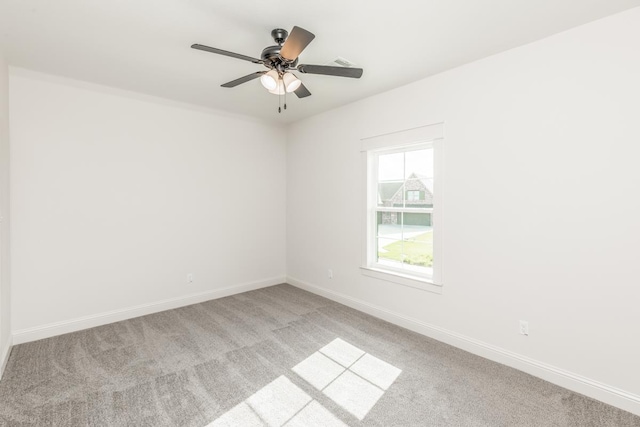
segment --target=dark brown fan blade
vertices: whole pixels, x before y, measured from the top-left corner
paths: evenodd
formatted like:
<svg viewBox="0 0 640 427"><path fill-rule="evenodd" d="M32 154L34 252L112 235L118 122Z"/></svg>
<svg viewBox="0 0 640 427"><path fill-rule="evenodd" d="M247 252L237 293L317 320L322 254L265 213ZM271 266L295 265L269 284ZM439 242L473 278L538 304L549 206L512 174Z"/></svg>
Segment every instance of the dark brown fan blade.
<svg viewBox="0 0 640 427"><path fill-rule="evenodd" d="M310 65L300 64L302 65L298 65L297 70L302 73L317 74L326 75L347 77L354 78L360 78L363 73L363 69L357 68L334 66Z"/></svg>
<svg viewBox="0 0 640 427"><path fill-rule="evenodd" d="M221 85L223 87L227 88L231 88L246 82L250 81L259 77L266 73L266 71L262 71L260 72L256 72L237 79L226 83Z"/></svg>
<svg viewBox="0 0 640 427"><path fill-rule="evenodd" d="M315 37L314 34L300 27L294 26L291 32L287 38L280 52L280 56L293 62L299 55Z"/></svg>
<svg viewBox="0 0 640 427"><path fill-rule="evenodd" d="M303 85L305 84L301 84L294 92L298 98L303 98L307 97L311 95L311 92Z"/></svg>
<svg viewBox="0 0 640 427"><path fill-rule="evenodd" d="M192 44L191 48L204 51L218 54L235 58L252 62L258 64L262 64L263 62L262 60L244 55L231 52L199 44Z"/></svg>

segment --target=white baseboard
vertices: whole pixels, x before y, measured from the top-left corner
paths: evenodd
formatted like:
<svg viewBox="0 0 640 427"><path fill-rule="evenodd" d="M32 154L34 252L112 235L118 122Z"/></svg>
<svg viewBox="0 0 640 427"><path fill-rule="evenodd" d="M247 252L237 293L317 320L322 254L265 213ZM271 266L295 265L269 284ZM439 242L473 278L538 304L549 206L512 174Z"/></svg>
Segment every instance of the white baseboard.
<svg viewBox="0 0 640 427"><path fill-rule="evenodd" d="M165 300L102 313L15 331L13 333L13 344L16 345L37 340L90 328L137 317L215 299L253 290L280 284L285 282L286 277L282 276L259 281L243 283L227 287Z"/></svg>
<svg viewBox="0 0 640 427"><path fill-rule="evenodd" d="M556 367L472 338L403 315L352 297L316 286L291 277L287 277L287 283L297 287L319 295L413 331L488 359L514 368L568 389L630 412L640 416L640 396L620 389Z"/></svg>
<svg viewBox="0 0 640 427"><path fill-rule="evenodd" d="M0 348L0 380L1 380L10 355L11 350L12 346L12 336L9 336L9 339L8 339L6 344L5 344L4 348Z"/></svg>

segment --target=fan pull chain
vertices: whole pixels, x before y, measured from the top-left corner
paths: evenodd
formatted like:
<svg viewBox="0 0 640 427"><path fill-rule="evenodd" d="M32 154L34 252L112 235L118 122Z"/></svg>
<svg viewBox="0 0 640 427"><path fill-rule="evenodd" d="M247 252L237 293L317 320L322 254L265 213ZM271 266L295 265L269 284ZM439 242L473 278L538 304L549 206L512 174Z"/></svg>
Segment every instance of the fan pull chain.
<svg viewBox="0 0 640 427"><path fill-rule="evenodd" d="M281 110L281 105L282 95L278 94L279 105L278 109L278 113L281 113L282 109ZM279 79L277 87L278 89L280 86L280 84L279 84L282 79L281 75L280 77L279 75ZM285 108L286 110L286 105Z"/></svg>

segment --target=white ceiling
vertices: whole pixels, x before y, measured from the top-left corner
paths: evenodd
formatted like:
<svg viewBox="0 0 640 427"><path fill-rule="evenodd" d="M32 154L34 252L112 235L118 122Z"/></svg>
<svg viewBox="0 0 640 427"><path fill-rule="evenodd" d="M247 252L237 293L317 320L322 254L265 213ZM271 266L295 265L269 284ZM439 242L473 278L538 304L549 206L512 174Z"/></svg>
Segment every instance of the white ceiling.
<svg viewBox="0 0 640 427"><path fill-rule="evenodd" d="M544 37L608 15L640 5L640 0L322 0L313 2L306 0L107 0L0 0L0 43L11 65L285 123L289 123L318 113ZM307 74L299 75L313 95L302 100L289 95L287 112L277 114L278 97L270 94L255 80L232 89L221 88L220 84L265 68L248 62L191 49L190 44L199 43L258 58L264 47L274 44L269 32L275 27L290 29L294 24L315 33L316 38L301 55L300 63L325 64L340 56L365 69L361 80Z"/></svg>

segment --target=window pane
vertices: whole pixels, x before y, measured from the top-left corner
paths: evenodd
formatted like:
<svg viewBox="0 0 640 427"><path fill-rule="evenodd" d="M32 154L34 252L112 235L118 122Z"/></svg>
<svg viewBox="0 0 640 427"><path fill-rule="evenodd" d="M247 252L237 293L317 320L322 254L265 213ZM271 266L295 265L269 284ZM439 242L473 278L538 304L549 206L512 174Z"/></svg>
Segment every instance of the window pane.
<svg viewBox="0 0 640 427"><path fill-rule="evenodd" d="M431 213L404 213L400 219L405 226L405 231L430 231L432 224L432 218Z"/></svg>
<svg viewBox="0 0 640 427"><path fill-rule="evenodd" d="M398 153L378 155L378 182L391 181L401 181L405 178L404 165L404 155L403 151Z"/></svg>
<svg viewBox="0 0 640 427"><path fill-rule="evenodd" d="M377 212L377 237L381 237L390 238L398 240L402 240L402 214L394 212Z"/></svg>
<svg viewBox="0 0 640 427"><path fill-rule="evenodd" d="M380 207L403 207L403 203L404 181L388 181L378 183L378 198L377 205Z"/></svg>
<svg viewBox="0 0 640 427"><path fill-rule="evenodd" d="M433 262L433 231L431 221L431 213L411 213L377 212L377 262L386 265L422 273L432 274Z"/></svg>
<svg viewBox="0 0 640 427"><path fill-rule="evenodd" d="M402 261L409 266L420 267L432 267L433 263L433 251L432 244L424 243L417 241L409 241L405 240L403 246L403 252ZM427 238L425 235L423 238Z"/></svg>
<svg viewBox="0 0 640 427"><path fill-rule="evenodd" d="M403 267L401 256L397 248L402 246L402 240L397 240L385 238L377 238L377 257L376 261L382 264L392 266L397 268L401 268Z"/></svg>
<svg viewBox="0 0 640 427"><path fill-rule="evenodd" d="M431 224L431 213L403 213L401 220L403 225L402 234L403 243L401 260L407 265L424 268L427 267L432 267L433 261L433 230Z"/></svg>
<svg viewBox="0 0 640 427"><path fill-rule="evenodd" d="M405 179L404 183L405 191L405 207L433 207L433 148L409 151L405 153Z"/></svg>
<svg viewBox="0 0 640 427"><path fill-rule="evenodd" d="M405 166L404 179L408 178L413 174L427 178L433 178L433 151L432 147L427 149L423 149L410 151L405 152Z"/></svg>
<svg viewBox="0 0 640 427"><path fill-rule="evenodd" d="M402 207L404 202L403 192L404 178L404 152L399 153L378 155L378 174L377 179L378 195L377 206L390 206Z"/></svg>

